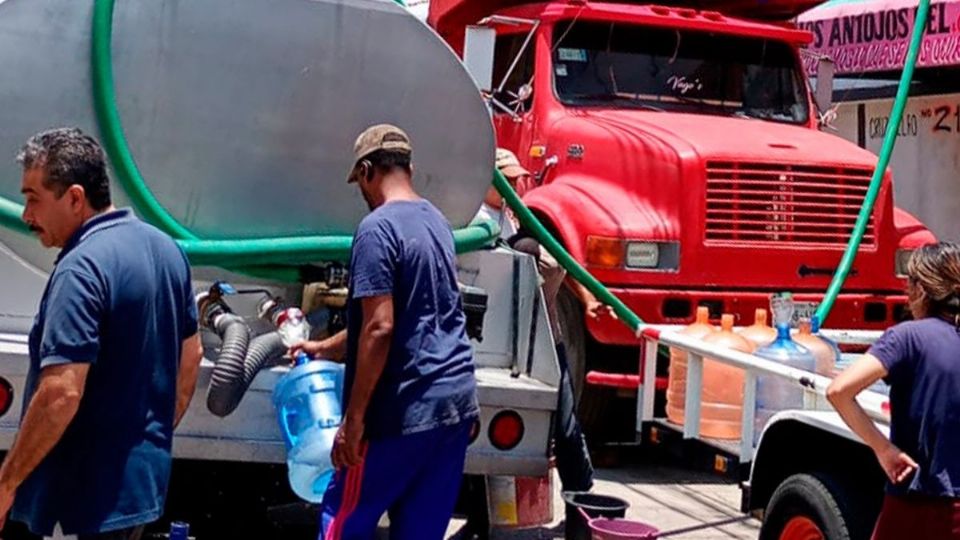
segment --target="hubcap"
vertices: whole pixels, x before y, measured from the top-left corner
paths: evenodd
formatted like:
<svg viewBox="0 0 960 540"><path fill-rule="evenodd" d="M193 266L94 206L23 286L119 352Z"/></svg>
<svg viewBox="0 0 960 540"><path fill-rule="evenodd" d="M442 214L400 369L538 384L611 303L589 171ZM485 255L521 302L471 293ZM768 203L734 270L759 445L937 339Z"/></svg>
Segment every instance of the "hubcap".
<svg viewBox="0 0 960 540"><path fill-rule="evenodd" d="M780 540L824 540L824 534L813 520L805 516L795 516L788 521L781 532Z"/></svg>

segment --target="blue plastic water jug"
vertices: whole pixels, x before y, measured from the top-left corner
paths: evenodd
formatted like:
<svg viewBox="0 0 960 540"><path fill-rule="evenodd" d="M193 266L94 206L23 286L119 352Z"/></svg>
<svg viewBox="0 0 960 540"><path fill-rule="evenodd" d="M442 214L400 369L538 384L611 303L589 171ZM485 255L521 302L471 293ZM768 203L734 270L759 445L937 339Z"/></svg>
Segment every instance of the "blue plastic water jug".
<svg viewBox="0 0 960 540"><path fill-rule="evenodd" d="M334 472L331 456L334 439L342 419L342 408L343 364L322 360L309 361L302 351L297 360L297 365L281 378L274 389L273 398L277 411L280 428L287 450L288 477L292 490L303 499L317 504L321 501Z"/></svg>
<svg viewBox="0 0 960 540"><path fill-rule="evenodd" d="M843 356L842 352L837 343L831 339L824 336L821 332L819 316L814 315L811 320L811 329L812 333L824 342L832 349L834 356L834 362L832 366L825 366L817 365L816 370L818 374L828 377L833 378L835 373L839 371L839 366L842 360Z"/></svg>
<svg viewBox="0 0 960 540"><path fill-rule="evenodd" d="M771 375L760 375L757 381L754 444L758 442L761 433L768 420L779 411L787 409L799 409L803 407L803 389L784 378ZM778 335L774 342L755 351L754 355L795 368L813 372L815 368L815 358L810 351L792 340L789 325L781 322L777 327Z"/></svg>

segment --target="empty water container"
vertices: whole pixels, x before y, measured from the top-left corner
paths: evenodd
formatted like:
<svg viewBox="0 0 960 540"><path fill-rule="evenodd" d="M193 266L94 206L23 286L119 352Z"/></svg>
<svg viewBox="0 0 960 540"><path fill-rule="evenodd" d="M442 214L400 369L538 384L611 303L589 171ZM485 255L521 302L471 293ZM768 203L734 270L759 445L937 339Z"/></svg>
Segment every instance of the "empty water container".
<svg viewBox="0 0 960 540"><path fill-rule="evenodd" d="M787 379L771 375L760 375L757 381L754 444L758 441L763 428L771 417L781 410L803 408L804 390ZM815 358L809 350L793 341L790 335L790 326L786 323L778 323L777 327L778 335L774 342L755 351L754 355L788 366L812 372L815 368Z"/></svg>
<svg viewBox="0 0 960 540"><path fill-rule="evenodd" d="M830 347L834 356L834 362L829 371L821 372L821 366L818 365L817 372L822 375L833 377L836 372L838 363L842 360L843 354L837 342L825 336L821 333L821 326L819 316L815 315L811 321L811 330L813 334L818 337Z"/></svg>
<svg viewBox="0 0 960 540"><path fill-rule="evenodd" d="M701 432L702 436L724 439L739 439L741 435L741 426L744 380L744 373L742 369L706 357L703 364L703 384L701 398ZM721 319L721 330L703 337L704 341L713 345L741 352L749 353L754 350L753 343L733 332L734 316L726 313Z"/></svg>
<svg viewBox="0 0 960 540"><path fill-rule="evenodd" d="M687 367L687 351L670 347L670 360L666 410L668 419L672 422L682 424L684 420L684 413ZM690 337L701 339L717 331L709 322L709 308L701 306L697 309L695 322L684 328L680 333Z"/></svg>
<svg viewBox="0 0 960 540"><path fill-rule="evenodd" d="M297 361L297 365L281 378L274 389L273 398L277 411L280 428L287 450L288 477L292 490L303 499L317 504L321 501L334 472L331 456L334 439L342 419L343 364L322 360L308 361L302 354Z"/></svg>
<svg viewBox="0 0 960 540"><path fill-rule="evenodd" d="M813 355L815 359L815 373L829 377L832 377L837 361L840 356L839 347L831 340L817 334L819 328L814 329L813 322L802 321L799 326L797 334L793 337L796 342L809 350Z"/></svg>
<svg viewBox="0 0 960 540"><path fill-rule="evenodd" d="M753 324L742 329L739 334L747 340L754 344L754 348L762 347L771 343L776 339L777 333L775 329L768 324L768 313L766 309L760 308L755 310L755 318Z"/></svg>

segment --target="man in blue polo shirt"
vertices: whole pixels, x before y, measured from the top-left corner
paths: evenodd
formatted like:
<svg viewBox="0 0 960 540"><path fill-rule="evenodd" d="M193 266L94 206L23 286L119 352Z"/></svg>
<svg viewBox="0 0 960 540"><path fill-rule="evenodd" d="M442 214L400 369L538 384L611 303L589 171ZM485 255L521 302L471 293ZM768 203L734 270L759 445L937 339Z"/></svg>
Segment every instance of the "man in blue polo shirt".
<svg viewBox="0 0 960 540"><path fill-rule="evenodd" d="M330 359L346 358L345 413L332 454L338 472L323 498L321 540L366 540L372 538L382 513L389 512L391 540L441 540L453 510L462 476L470 429L479 415L471 345L467 337L457 282L453 236L450 224L430 202L418 196L411 185L411 144L406 134L395 126L377 125L361 134L354 147L355 165L348 182L356 183L372 211L357 228L352 249L347 330L321 342L307 342L294 347Z"/></svg>
<svg viewBox="0 0 960 540"><path fill-rule="evenodd" d="M33 534L50 535L58 522L65 534L77 534L80 539L138 539L146 525L161 516L170 473L172 432L191 400L202 354L187 258L168 236L137 219L129 210L112 207L103 152L95 140L76 129L56 129L37 134L27 142L18 158L23 167L24 219L45 247L62 248L47 284L29 340L30 362L19 432L0 470L0 524L10 510L12 519L25 522Z"/></svg>

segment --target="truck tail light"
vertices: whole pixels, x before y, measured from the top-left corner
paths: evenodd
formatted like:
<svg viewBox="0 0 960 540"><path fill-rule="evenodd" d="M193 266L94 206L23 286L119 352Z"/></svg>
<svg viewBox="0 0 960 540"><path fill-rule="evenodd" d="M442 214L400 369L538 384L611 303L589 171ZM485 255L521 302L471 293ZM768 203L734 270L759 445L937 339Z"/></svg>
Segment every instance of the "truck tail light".
<svg viewBox="0 0 960 540"><path fill-rule="evenodd" d="M623 266L625 254L625 244L624 239L594 236L588 236L586 242L586 261L588 265L603 268L620 268Z"/></svg>
<svg viewBox="0 0 960 540"><path fill-rule="evenodd" d="M518 413L511 410L498 412L491 421L489 426L488 435L493 446L499 450L506 451L515 448L523 438L525 427L522 419Z"/></svg>
<svg viewBox="0 0 960 540"><path fill-rule="evenodd" d="M0 377L0 416L2 416L8 412L13 402L14 396L14 391L12 385L4 378Z"/></svg>

